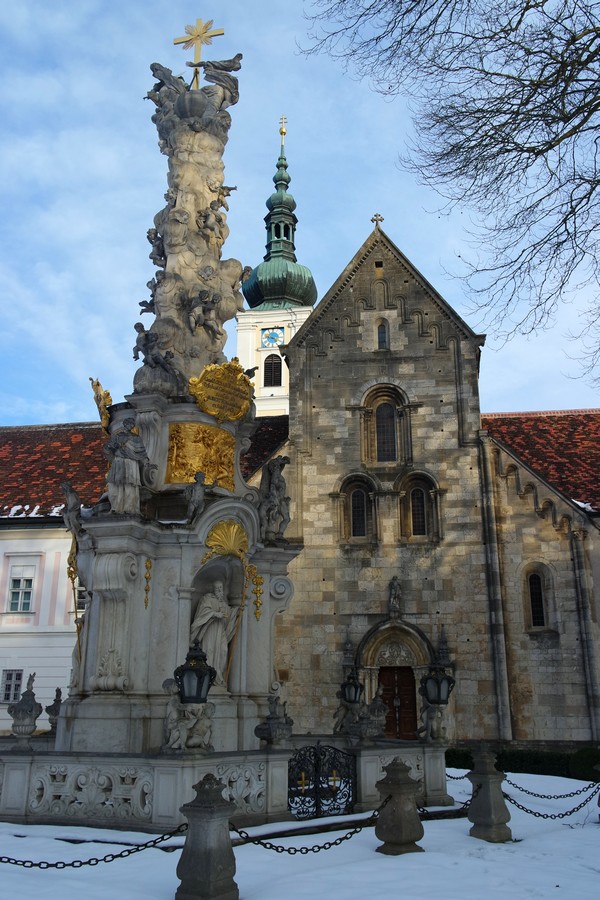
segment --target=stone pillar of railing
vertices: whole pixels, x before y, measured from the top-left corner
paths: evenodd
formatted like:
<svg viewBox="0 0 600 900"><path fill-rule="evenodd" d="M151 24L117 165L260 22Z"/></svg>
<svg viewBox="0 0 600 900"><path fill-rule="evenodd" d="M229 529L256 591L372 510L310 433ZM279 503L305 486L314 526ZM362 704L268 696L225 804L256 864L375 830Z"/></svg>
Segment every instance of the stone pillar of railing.
<svg viewBox="0 0 600 900"><path fill-rule="evenodd" d="M481 746L478 750L473 750L474 768L467 776L473 787L473 794L467 817L473 824L469 833L473 837L490 842L506 842L512 840L511 830L506 824L511 817L504 798L501 785L506 775L495 768L495 753L485 746Z"/></svg>
<svg viewBox="0 0 600 900"><path fill-rule="evenodd" d="M388 801L379 814L375 827L375 835L384 842L376 851L389 855L397 855L413 852L423 852L423 848L417 845L416 841L423 837L424 830L417 811L416 796L420 785L409 776L410 767L401 761L399 757L395 757L389 765L383 768L387 775L376 784L382 801L389 797Z"/></svg>
<svg viewBox="0 0 600 900"><path fill-rule="evenodd" d="M185 844L176 871L181 882L174 900L239 900L239 892L234 877L236 866L229 830L229 819L236 810L235 804L224 799L222 793L225 785L212 774L208 774L193 787L197 795L191 802L181 807L181 811L188 821L188 828Z"/></svg>

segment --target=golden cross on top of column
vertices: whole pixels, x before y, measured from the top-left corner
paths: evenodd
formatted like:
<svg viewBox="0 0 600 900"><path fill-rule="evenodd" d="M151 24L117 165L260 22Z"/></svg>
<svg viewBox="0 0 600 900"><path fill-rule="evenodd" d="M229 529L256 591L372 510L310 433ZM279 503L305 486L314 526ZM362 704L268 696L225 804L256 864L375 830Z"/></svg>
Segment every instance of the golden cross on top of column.
<svg viewBox="0 0 600 900"><path fill-rule="evenodd" d="M191 89L198 89L199 83L199 70L198 65L201 60L201 54L202 46L211 44L213 36L219 36L224 35L224 29L213 29L213 20L208 20L205 24L201 18L197 18L195 26L189 25L185 26L186 35L173 40L174 45L182 44L184 50L188 50L194 47L194 65L195 67L191 85Z"/></svg>
<svg viewBox="0 0 600 900"><path fill-rule="evenodd" d="M284 144L285 136L287 132L286 126L287 122L285 115L282 115L280 119L280 127L279 132L281 136L281 141L283 147Z"/></svg>

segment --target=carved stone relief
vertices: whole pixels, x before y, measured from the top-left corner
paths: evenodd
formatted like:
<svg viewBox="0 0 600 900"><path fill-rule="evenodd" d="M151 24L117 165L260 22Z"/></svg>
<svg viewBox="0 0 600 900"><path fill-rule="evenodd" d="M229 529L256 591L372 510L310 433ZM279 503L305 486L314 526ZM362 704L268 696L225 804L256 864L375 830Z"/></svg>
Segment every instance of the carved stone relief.
<svg viewBox="0 0 600 900"><path fill-rule="evenodd" d="M106 652L101 661L98 670L98 674L90 680L92 690L105 691L123 691L127 689L128 685L128 680L124 673L122 662L115 649L113 648Z"/></svg>
<svg viewBox="0 0 600 900"><path fill-rule="evenodd" d="M266 766L264 762L256 765L216 765L216 775L227 787L227 798L236 804L242 812L247 813L265 811L266 807Z"/></svg>
<svg viewBox="0 0 600 900"><path fill-rule="evenodd" d="M52 814L58 816L64 815L76 818L122 819L150 820L152 814L153 776L151 770L124 766L100 768L72 765L38 766L33 775L29 809L33 815Z"/></svg>
<svg viewBox="0 0 600 900"><path fill-rule="evenodd" d="M376 663L379 666L414 666L417 664L414 655L409 648L402 644L390 641L381 647L377 656Z"/></svg>

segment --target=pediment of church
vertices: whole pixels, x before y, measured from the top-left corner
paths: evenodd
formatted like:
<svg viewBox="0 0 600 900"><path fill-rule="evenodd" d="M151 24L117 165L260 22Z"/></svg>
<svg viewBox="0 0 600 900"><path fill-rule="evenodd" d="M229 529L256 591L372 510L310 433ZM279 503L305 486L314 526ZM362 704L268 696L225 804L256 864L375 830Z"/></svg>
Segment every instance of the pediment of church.
<svg viewBox="0 0 600 900"><path fill-rule="evenodd" d="M289 350L306 345L316 345L325 352L328 338L333 343L344 340L353 334L358 335L369 317L389 318L413 340L419 338L432 342L436 349L444 348L449 338L472 342L477 348L483 345L485 337L474 332L380 228L376 227L337 279L290 343Z"/></svg>

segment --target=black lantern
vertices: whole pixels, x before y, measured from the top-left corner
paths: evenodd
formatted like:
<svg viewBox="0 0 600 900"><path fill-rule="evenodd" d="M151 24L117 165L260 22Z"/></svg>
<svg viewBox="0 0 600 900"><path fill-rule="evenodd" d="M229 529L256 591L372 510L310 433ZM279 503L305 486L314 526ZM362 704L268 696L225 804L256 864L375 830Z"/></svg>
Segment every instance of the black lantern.
<svg viewBox="0 0 600 900"><path fill-rule="evenodd" d="M174 677L182 703L202 704L206 702L209 689L214 684L216 676L216 670L208 665L206 655L201 648L197 639L187 653L185 662L175 670Z"/></svg>
<svg viewBox="0 0 600 900"><path fill-rule="evenodd" d="M355 705L360 703L364 688L358 679L355 671L353 670L347 675L346 679L341 685L341 696L342 700L351 705Z"/></svg>
<svg viewBox="0 0 600 900"><path fill-rule="evenodd" d="M431 705L447 705L451 693L455 684L455 680L451 675L447 674L444 668L432 666L427 674L422 676L420 683L421 685L421 693Z"/></svg>

